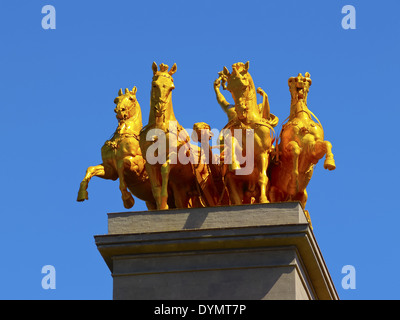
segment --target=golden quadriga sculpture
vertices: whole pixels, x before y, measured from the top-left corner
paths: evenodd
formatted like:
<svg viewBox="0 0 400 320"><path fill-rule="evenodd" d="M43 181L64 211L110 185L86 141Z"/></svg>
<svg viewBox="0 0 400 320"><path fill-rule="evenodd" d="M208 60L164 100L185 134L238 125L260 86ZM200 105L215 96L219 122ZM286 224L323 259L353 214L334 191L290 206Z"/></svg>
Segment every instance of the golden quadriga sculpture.
<svg viewBox="0 0 400 320"><path fill-rule="evenodd" d="M143 127L140 107L136 97L136 86L131 90L120 91L115 101L118 126L112 138L105 143L101 151L103 163L88 168L78 193L78 201L88 200L88 183L93 176L114 180L118 179L124 206L130 209L134 204L134 196L145 201L148 209L184 208L289 201L298 201L305 207L307 199L306 189L318 161L325 156L324 168L331 170L335 169L332 146L324 137L323 126L307 106L307 97L311 83L310 75L291 77L288 82L291 95L290 114L277 139L273 135L279 119L271 112L267 94L260 88L256 89L249 71L249 62L233 64L231 73L225 66L214 83L217 101L228 117L228 122L221 132L218 146L210 146L208 143L212 136L211 127L203 122L194 123L192 138L178 122L173 110L172 93L175 87L173 77L177 69L176 63L170 68L164 64L157 65L154 61L152 67L153 73L148 124ZM231 93L234 103L230 104L220 92L220 86ZM220 148L220 155L212 153L212 148ZM263 101L257 104L257 94L261 95Z"/></svg>

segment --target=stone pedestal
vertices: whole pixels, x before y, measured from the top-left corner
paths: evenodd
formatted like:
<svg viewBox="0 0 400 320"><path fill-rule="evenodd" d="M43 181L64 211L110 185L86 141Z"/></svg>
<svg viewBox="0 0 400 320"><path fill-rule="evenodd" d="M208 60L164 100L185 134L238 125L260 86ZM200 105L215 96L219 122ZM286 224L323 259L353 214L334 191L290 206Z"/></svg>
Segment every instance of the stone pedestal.
<svg viewBox="0 0 400 320"><path fill-rule="evenodd" d="M224 299L228 300L237 299L315 299L334 300L339 298L313 233L306 220L305 213L298 202L244 205L239 206L118 213L109 213L108 218L108 234L95 236L96 245L112 273L114 299Z"/></svg>

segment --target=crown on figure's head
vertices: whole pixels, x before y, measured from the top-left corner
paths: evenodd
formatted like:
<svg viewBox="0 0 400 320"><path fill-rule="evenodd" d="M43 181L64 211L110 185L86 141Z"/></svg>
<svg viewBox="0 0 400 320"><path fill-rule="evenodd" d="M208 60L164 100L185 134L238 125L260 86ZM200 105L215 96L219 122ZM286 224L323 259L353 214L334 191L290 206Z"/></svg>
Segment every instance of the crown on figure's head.
<svg viewBox="0 0 400 320"><path fill-rule="evenodd" d="M310 77L310 73L308 72L306 72L304 76L300 73L299 73L297 77L290 77L288 81L289 85L293 82L308 82L309 87L312 83L312 81Z"/></svg>

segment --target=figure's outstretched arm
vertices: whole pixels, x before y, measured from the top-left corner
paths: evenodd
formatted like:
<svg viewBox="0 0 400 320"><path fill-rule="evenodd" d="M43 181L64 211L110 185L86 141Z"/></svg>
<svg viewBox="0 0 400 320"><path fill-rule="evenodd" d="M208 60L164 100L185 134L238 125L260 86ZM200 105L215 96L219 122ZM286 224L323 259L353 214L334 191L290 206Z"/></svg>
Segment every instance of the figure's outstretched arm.
<svg viewBox="0 0 400 320"><path fill-rule="evenodd" d="M222 78L220 77L214 81L214 88L216 95L217 100L219 104L225 113L228 113L228 109L231 107L232 107L229 103L221 93L220 90L221 82Z"/></svg>
<svg viewBox="0 0 400 320"><path fill-rule="evenodd" d="M259 87L257 90L257 93L261 95L263 97L263 101L259 106L261 115L263 118L268 120L270 117L270 107L267 94L264 91L264 90Z"/></svg>

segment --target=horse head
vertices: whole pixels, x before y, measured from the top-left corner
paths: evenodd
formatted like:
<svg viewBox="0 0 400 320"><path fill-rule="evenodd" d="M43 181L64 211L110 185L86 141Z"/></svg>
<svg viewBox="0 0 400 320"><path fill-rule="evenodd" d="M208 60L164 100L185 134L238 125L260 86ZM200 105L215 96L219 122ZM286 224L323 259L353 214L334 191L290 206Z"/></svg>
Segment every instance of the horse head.
<svg viewBox="0 0 400 320"><path fill-rule="evenodd" d="M154 61L152 66L153 72L151 95L151 104L155 109L155 115L157 118L163 116L165 113L167 104L171 101L170 97L172 91L175 87L172 75L176 72L177 68L176 64L173 65L169 71L168 70L169 66L162 63L160 63L159 70L157 65Z"/></svg>
<svg viewBox="0 0 400 320"><path fill-rule="evenodd" d="M236 63L232 65L232 72L231 74L225 66L220 74L222 78L223 88L231 92L234 98L239 98L243 93L253 82L251 77L248 72L249 66L249 61L244 64L241 62Z"/></svg>
<svg viewBox="0 0 400 320"><path fill-rule="evenodd" d="M132 118L137 112L138 102L136 96L137 88L134 86L131 92L128 88L125 89L125 93L123 93L122 89L119 90L117 99L115 97L114 103L117 105L114 111L116 113L116 117L118 121L125 120Z"/></svg>
<svg viewBox="0 0 400 320"><path fill-rule="evenodd" d="M309 72L306 72L304 77L300 72L297 77L290 77L288 81L289 89L292 99L292 105L295 104L300 101L303 101L306 106L307 104L307 97L309 90L310 87L312 83Z"/></svg>
<svg viewBox="0 0 400 320"><path fill-rule="evenodd" d="M232 65L232 72L231 74L225 66L223 71L219 73L222 82L223 88L230 92L235 102L235 110L239 120L244 123L251 122L260 117L260 112L257 103L256 91L253 80L249 72L249 61L245 63L239 62Z"/></svg>

